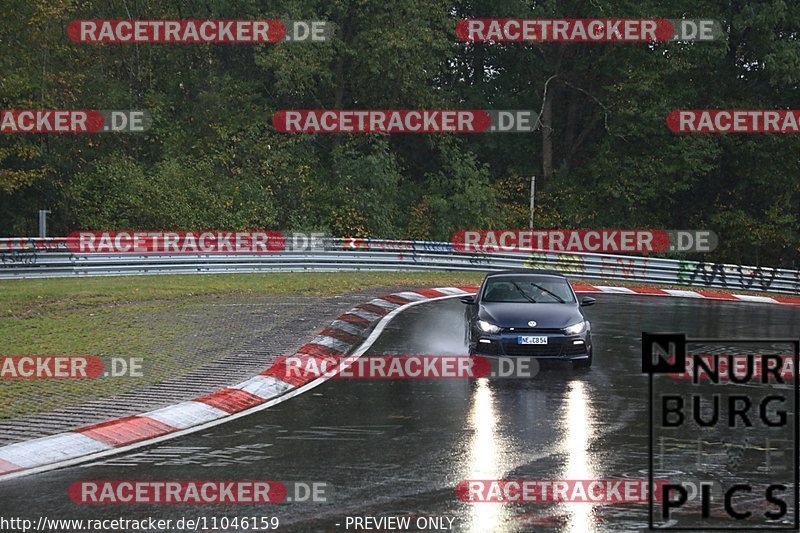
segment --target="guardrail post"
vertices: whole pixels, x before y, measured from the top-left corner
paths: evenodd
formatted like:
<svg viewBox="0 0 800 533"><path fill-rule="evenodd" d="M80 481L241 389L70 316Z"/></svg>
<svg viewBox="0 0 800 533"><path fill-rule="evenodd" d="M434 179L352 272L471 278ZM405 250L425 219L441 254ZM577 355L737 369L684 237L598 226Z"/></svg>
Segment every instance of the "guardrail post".
<svg viewBox="0 0 800 533"><path fill-rule="evenodd" d="M49 210L39 210L39 238L43 239L46 238L46 222L47 214L49 214L52 212Z"/></svg>
<svg viewBox="0 0 800 533"><path fill-rule="evenodd" d="M531 175L530 196L530 212L529 229L534 230L534 220L535 198L535 176Z"/></svg>

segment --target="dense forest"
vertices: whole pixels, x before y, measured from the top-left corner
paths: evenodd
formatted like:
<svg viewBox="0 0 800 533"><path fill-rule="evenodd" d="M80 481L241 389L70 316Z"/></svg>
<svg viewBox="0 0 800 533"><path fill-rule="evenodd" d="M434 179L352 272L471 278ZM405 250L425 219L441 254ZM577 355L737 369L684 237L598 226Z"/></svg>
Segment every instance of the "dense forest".
<svg viewBox="0 0 800 533"><path fill-rule="evenodd" d="M375 0L6 0L0 36L0 109L148 109L154 123L146 133L49 134L0 134L0 236L36 235L38 209L51 209L49 234L62 236L75 229L258 229L325 230L335 235L448 240L455 229L528 228L530 175L537 176L536 228L693 228L714 230L721 240L717 251L695 259L800 268L800 134L677 134L665 127L666 114L675 109L800 109L800 2L789 0L397 0L382 2ZM647 17L716 19L727 34L717 42L603 43L467 43L456 39L455 22L464 17ZM531 109L542 113L542 127L525 134L284 134L271 127L271 115L279 109ZM323 20L335 22L334 38L324 43L212 44L88 44L69 41L65 29L75 19L252 19Z"/></svg>

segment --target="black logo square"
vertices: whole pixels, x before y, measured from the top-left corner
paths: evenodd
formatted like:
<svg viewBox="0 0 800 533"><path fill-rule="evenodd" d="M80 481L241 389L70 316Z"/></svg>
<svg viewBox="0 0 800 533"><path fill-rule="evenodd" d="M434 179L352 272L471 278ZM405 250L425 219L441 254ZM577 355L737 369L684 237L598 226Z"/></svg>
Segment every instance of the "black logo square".
<svg viewBox="0 0 800 533"><path fill-rule="evenodd" d="M686 367L686 334L672 334L650 333L642 332L642 372L650 374L659 373L683 373Z"/></svg>

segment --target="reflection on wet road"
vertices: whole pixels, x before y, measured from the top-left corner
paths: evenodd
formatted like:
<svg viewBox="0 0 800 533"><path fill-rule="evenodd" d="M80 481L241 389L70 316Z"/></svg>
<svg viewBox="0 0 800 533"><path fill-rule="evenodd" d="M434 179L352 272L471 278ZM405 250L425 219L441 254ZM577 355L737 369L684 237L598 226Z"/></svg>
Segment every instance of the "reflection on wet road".
<svg viewBox="0 0 800 533"><path fill-rule="evenodd" d="M800 313L795 309L773 305L722 303L685 299L598 295L598 305L587 309L595 342L595 365L589 370L578 370L552 363L531 380L333 380L277 407L201 432L89 465L12 480L0 484L0 509L4 515L37 517L42 514L72 518L131 516L279 516L282 531L344 531L344 518L349 515L454 516L454 530L467 532L544 530L580 532L636 529L647 525L647 505L639 503L594 504L586 503L465 503L456 498L455 484L466 479L574 479L645 478L647 473L647 379L641 374L640 339L642 331L682 331L698 337L800 336ZM257 479L325 481L334 485L334 499L326 503L293 503L274 506L83 506L72 503L65 492L72 481L88 479ZM455 299L415 306L397 317L369 352L375 354L464 354L463 305Z"/></svg>

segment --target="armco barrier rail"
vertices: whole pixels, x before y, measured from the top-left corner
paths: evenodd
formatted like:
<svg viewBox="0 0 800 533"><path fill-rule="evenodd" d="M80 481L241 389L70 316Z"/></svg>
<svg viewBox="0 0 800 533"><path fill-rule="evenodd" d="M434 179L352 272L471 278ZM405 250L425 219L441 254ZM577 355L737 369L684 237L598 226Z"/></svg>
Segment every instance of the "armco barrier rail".
<svg viewBox="0 0 800 533"><path fill-rule="evenodd" d="M258 254L179 254L77 254L67 251L65 238L31 239L0 239L0 279L163 274L282 272L293 271L485 271L516 268L535 268L554 269L572 277L618 281L628 281L800 294L800 271L635 256L581 253L528 252L480 254L458 253L448 242L406 241L376 239L338 238L325 240L325 250Z"/></svg>

